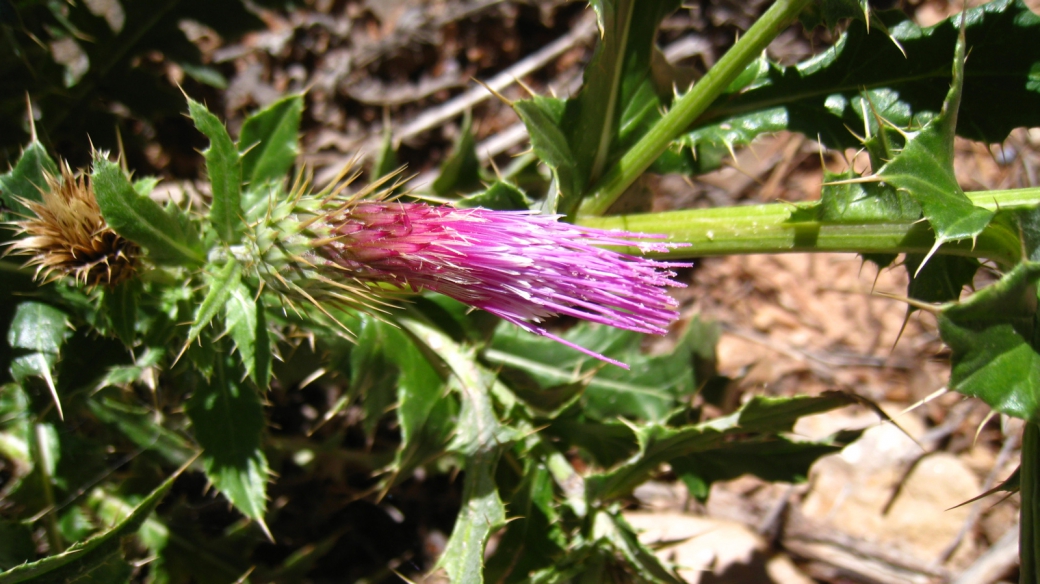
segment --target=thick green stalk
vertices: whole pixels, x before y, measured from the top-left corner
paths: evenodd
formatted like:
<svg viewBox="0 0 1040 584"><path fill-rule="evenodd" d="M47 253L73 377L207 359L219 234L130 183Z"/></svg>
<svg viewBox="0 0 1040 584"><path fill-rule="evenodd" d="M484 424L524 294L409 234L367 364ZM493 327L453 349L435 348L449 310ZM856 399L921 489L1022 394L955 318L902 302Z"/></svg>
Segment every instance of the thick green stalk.
<svg viewBox="0 0 1040 584"><path fill-rule="evenodd" d="M670 241L689 244L661 256L670 258L685 258L715 255L802 252L899 253L927 253L934 244L934 235L927 222L855 223L822 222L818 218L818 202L793 204L783 203L675 211L658 213L604 217L580 217L578 223L585 226L666 235ZM988 258L1005 265L1017 263L1021 256L1021 245L1017 231L996 221L974 240L946 243L940 253ZM988 209L1008 211L1040 206L1040 187L1005 191L983 191L968 194L975 204Z"/></svg>
<svg viewBox="0 0 1040 584"><path fill-rule="evenodd" d="M1033 422L1026 422L1021 452L1021 473L1020 494L1021 498L1020 517L1020 584L1034 584L1040 580L1040 571L1037 563L1040 556L1040 540L1037 536L1040 519L1040 498L1040 467L1040 426Z"/></svg>
<svg viewBox="0 0 1040 584"><path fill-rule="evenodd" d="M760 55L773 39L791 23L811 0L777 0L691 90L674 102L671 108L592 188L579 209L579 215L600 215L663 153L678 136L720 96L749 64Z"/></svg>

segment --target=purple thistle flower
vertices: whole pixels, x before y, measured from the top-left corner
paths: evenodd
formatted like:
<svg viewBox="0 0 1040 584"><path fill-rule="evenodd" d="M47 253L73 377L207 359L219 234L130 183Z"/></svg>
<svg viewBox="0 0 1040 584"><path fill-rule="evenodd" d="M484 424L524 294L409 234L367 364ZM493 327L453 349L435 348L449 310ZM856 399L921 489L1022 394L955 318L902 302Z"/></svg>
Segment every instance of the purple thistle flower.
<svg viewBox="0 0 1040 584"><path fill-rule="evenodd" d="M326 219L330 237L319 251L327 260L360 281L388 283L415 291L432 290L496 315L528 331L552 339L597 358L627 368L624 364L566 341L536 324L560 314L643 333L664 334L668 325L678 318L677 302L665 292L665 287L685 287L671 278L676 275L670 268L687 267L686 263L662 262L609 250L599 246L637 246L643 251L663 252L680 244L644 241L662 236L587 228L558 221L559 217L524 211L496 211L479 208L465 209L416 203L365 201L346 206Z"/></svg>

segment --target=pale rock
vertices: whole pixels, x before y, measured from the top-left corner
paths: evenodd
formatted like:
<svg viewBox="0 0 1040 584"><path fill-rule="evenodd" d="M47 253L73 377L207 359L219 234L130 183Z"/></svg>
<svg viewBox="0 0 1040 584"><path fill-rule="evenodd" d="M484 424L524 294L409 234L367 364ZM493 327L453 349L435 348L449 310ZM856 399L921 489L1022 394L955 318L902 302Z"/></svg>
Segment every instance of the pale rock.
<svg viewBox="0 0 1040 584"><path fill-rule="evenodd" d="M759 535L740 523L690 515L677 512L663 513L630 512L624 514L625 519L639 534L640 541L646 545L653 546L662 542L678 542L657 551L657 555L665 562L675 564L681 577L691 584L727 583L732 584L811 584L811 580L799 572L790 559L785 556L766 557L766 543Z"/></svg>
<svg viewBox="0 0 1040 584"><path fill-rule="evenodd" d="M926 563L936 559L958 534L970 512L969 506L952 508L979 494L979 480L968 466L955 456L942 452L931 454L919 461L903 482L907 467L921 452L920 447L903 432L891 424L884 424L867 430L861 439L847 447L841 453L820 459L813 467L810 491L802 506L802 513L809 519L853 537L887 546L918 558ZM897 419L901 426L913 435L920 436L925 430L916 418L908 416ZM957 557L971 555L971 538L967 538Z"/></svg>

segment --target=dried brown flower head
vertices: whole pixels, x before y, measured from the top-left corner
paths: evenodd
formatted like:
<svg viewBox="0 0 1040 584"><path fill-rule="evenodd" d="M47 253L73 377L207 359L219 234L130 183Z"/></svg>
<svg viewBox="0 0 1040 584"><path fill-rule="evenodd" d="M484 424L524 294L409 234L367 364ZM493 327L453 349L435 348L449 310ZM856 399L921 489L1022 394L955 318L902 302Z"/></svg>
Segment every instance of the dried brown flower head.
<svg viewBox="0 0 1040 584"><path fill-rule="evenodd" d="M50 282L70 274L78 282L92 288L100 284L114 286L130 278L134 272L140 250L138 246L119 235L108 226L101 213L89 180L81 174L75 176L66 162L61 167L61 177L46 174L46 189L41 189L42 201L38 202L21 199L22 203L35 215L13 223L20 238L11 243L8 252L32 256L25 265L37 267L36 278L44 282Z"/></svg>

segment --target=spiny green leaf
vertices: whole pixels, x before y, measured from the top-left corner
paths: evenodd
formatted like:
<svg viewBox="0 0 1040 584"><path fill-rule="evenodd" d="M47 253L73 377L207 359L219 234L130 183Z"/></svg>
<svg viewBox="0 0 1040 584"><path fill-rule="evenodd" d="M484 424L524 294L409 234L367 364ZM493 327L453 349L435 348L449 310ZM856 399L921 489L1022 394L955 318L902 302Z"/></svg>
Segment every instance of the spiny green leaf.
<svg viewBox="0 0 1040 584"><path fill-rule="evenodd" d="M398 398L396 390L400 371L396 361L392 356L402 344L410 342L399 329L376 319L365 317L358 332L357 344L350 353L350 398L361 396L365 417L362 423L367 436L373 436L380 421L393 402Z"/></svg>
<svg viewBox="0 0 1040 584"><path fill-rule="evenodd" d="M58 168L41 143L34 140L24 149L20 158L13 168L5 174L0 175L0 202L16 216L31 214L18 200L19 198L31 201L41 201L41 195L40 190L46 188L45 174L58 176Z"/></svg>
<svg viewBox="0 0 1040 584"><path fill-rule="evenodd" d="M933 256L924 267L919 267L925 256L919 254L906 254L905 264L910 277L908 288L908 297L924 302L933 303L941 303L959 299L964 287L971 284L980 265L978 259L949 255Z"/></svg>
<svg viewBox="0 0 1040 584"><path fill-rule="evenodd" d="M196 311L194 320L189 330L185 343L185 348L195 341L203 329L211 322L213 318L225 308L232 293L239 286L242 273L242 266L236 259L230 258L211 278L206 295Z"/></svg>
<svg viewBox="0 0 1040 584"><path fill-rule="evenodd" d="M454 419L457 409L455 401L448 398L443 377L408 335L384 323L370 323L375 326L387 327L379 333L385 335L386 351L385 356L399 371L396 397L399 405L396 410L401 432L401 445L396 453L392 474L388 479L388 485L407 478L415 468L444 453L446 447L455 428Z"/></svg>
<svg viewBox="0 0 1040 584"><path fill-rule="evenodd" d="M872 109L893 124L901 126L921 125L940 111L951 78L950 67L958 35L959 15L927 28L918 27L901 10L878 13L882 26L872 25L869 30L862 19L852 23L831 49L789 68L774 64L740 93L723 95L709 108L680 143L713 151L725 143L738 147L759 135L784 129L796 131L833 149L860 147L859 140L852 132L865 136L864 124L868 124L870 135L879 132ZM1013 128L1040 126L1040 84L1035 80L1040 61L1040 17L1019 0L998 0L967 11L967 47L971 55L966 64L964 90L956 129L959 136L990 143L1002 142Z"/></svg>
<svg viewBox="0 0 1040 584"><path fill-rule="evenodd" d="M449 156L441 166L439 175L432 185L433 192L441 196L456 196L463 193L472 192L479 189L481 180L479 160L477 156L475 136L472 131L472 115L467 111L458 137Z"/></svg>
<svg viewBox="0 0 1040 584"><path fill-rule="evenodd" d="M659 100L658 93L670 97L671 87L656 87L651 74L657 28L661 20L679 6L678 0L659 0L638 2L634 0L599 0L592 2L601 32L600 42L585 72L584 84L578 95L565 101L540 97L514 102L513 106L527 127L534 150L554 171L559 192L559 212L569 213L575 209L586 187L598 178L625 147L636 141L647 126L660 116L659 108L666 104Z"/></svg>
<svg viewBox="0 0 1040 584"><path fill-rule="evenodd" d="M565 105L562 100L537 96L528 100L515 101L511 105L526 126L530 139L532 148L540 160L549 166L553 171L558 192L576 193L582 186L582 179L567 137L560 128ZM558 197L549 203L553 206L547 212L556 212Z"/></svg>
<svg viewBox="0 0 1040 584"><path fill-rule="evenodd" d="M637 428L636 434L640 447L639 454L617 468L588 477L586 483L588 495L591 501L623 495L648 478L661 464L678 458L725 448L727 436L735 434L758 434L761 439L772 439L777 434L790 431L798 418L857 403L851 396L838 392L829 392L816 396L801 396L790 398L755 397L736 412L730 415L699 424L676 428L653 424Z"/></svg>
<svg viewBox="0 0 1040 584"><path fill-rule="evenodd" d="M427 352L435 352L450 369L449 385L460 397L463 406L455 429L456 434L449 448L465 456L466 475L463 494L463 508L457 520L446 549L438 564L446 569L454 583L483 582L483 562L486 543L491 533L505 521L505 510L497 490L494 474L501 451L519 437L517 430L500 423L492 405L493 386L497 383L494 376L476 365L473 350L466 350L440 331L413 320L405 320L400 324L423 344Z"/></svg>
<svg viewBox="0 0 1040 584"><path fill-rule="evenodd" d="M577 162L586 183L597 180L615 156L615 143L625 132L627 126L640 126L639 114L633 115L633 107L654 114L660 105L653 90L646 92L654 42L660 21L679 7L680 2L673 0L642 1L630 0L600 0L592 3L601 31L601 39L585 72L584 84L578 96L568 102L567 114L572 148L579 158Z"/></svg>
<svg viewBox="0 0 1040 584"><path fill-rule="evenodd" d="M775 437L767 441L732 442L711 450L671 459L669 464L686 485L691 495L702 501L707 500L711 485L715 482L730 480L749 474L771 482L801 483L807 479L810 466L820 457L840 451L847 443L794 442L781 437Z"/></svg>
<svg viewBox="0 0 1040 584"><path fill-rule="evenodd" d="M593 519L592 536L596 539L607 543L624 557L633 568L635 572L658 584L683 584L684 580L677 575L671 570L663 566L660 560L645 546L640 542L634 530L618 512L598 511Z"/></svg>
<svg viewBox="0 0 1040 584"><path fill-rule="evenodd" d="M246 372L261 391L266 391L270 381L272 352L271 342L262 301L259 297L255 299L250 289L239 281L233 287L224 305L226 326L234 342Z"/></svg>
<svg viewBox="0 0 1040 584"><path fill-rule="evenodd" d="M208 478L221 493L243 514L263 525L266 506L266 488L269 472L266 458L260 445L265 423L261 398L255 390L240 381L240 369L227 362L227 355L219 354L215 362L214 372L209 381L200 383L186 404L186 410L195 430L195 435L203 450L202 461ZM219 351L223 348L222 343L209 349Z"/></svg>
<svg viewBox="0 0 1040 584"><path fill-rule="evenodd" d="M949 387L954 390L981 399L997 411L1035 423L1040 419L1037 408L1040 403L1040 356L1037 336L1037 283L1040 279L1040 263L1023 262L994 285L980 291L963 301L945 306L938 318L941 338L952 350L952 366Z"/></svg>
<svg viewBox="0 0 1040 584"><path fill-rule="evenodd" d="M455 203L455 207L466 208L480 207L497 210L526 210L530 209L530 203L524 193L517 187L509 183L501 181L495 181L484 191L461 199Z"/></svg>
<svg viewBox="0 0 1040 584"><path fill-rule="evenodd" d="M527 334L504 323L496 332L489 349L484 352L484 357L490 362L520 371L546 388L589 380L582 399L586 415L595 420L611 419L620 416L635 420L663 420L680 402L683 397L691 394L695 388L689 347L685 342L679 343L670 355L650 357L642 354L640 347L643 336L636 333L581 323L562 335L566 340L628 364L629 370L613 367L603 367L600 361L546 338Z"/></svg>
<svg viewBox="0 0 1040 584"><path fill-rule="evenodd" d="M456 520L451 537L437 565L447 570L453 584L483 584L483 561L485 548L489 535L505 522L505 508L499 496L493 475L498 461L498 452L480 452L466 459L462 508Z"/></svg>
<svg viewBox="0 0 1040 584"><path fill-rule="evenodd" d="M91 178L96 198L102 214L109 226L120 235L143 246L155 261L188 266L199 266L204 260L204 255L194 234L187 228L187 222L178 219L177 212L167 213L155 202L138 194L124 173L117 165L98 154L95 160Z"/></svg>
<svg viewBox="0 0 1040 584"><path fill-rule="evenodd" d="M128 347L133 347L135 339L135 330L137 319L137 302L140 291L140 284L137 280L131 279L104 291L103 299L105 310L111 324L112 330L120 340Z"/></svg>
<svg viewBox="0 0 1040 584"><path fill-rule="evenodd" d="M857 174L851 169L844 173L830 173L825 170L818 216L822 222L861 223L911 222L921 218L921 207L906 193L896 191L892 186L876 183L840 182L844 180L859 178Z"/></svg>
<svg viewBox="0 0 1040 584"><path fill-rule="evenodd" d="M33 301L26 301L19 304L7 335L7 341L12 348L47 354L56 357L64 343L71 334L67 315L62 311L47 304Z"/></svg>
<svg viewBox="0 0 1040 584"><path fill-rule="evenodd" d="M59 416L63 416L56 385L54 372L62 347L72 333L68 325L68 316L61 310L40 302L28 301L19 303L7 334L7 343L16 352L10 363L10 373L17 384L24 385L29 377L37 377L44 380L57 408Z"/></svg>
<svg viewBox="0 0 1040 584"><path fill-rule="evenodd" d="M501 423L492 404L492 393L500 400L513 400L512 396L500 386L496 375L475 363L475 352L456 343L449 336L434 328L412 320L403 320L401 325L420 341L428 354L436 354L450 370L451 374L448 379L449 387L458 394L462 405L455 436L450 446L451 451L470 457L479 453L496 452L518 438L518 431ZM507 411L511 404L503 404Z"/></svg>
<svg viewBox="0 0 1040 584"><path fill-rule="evenodd" d="M88 409L101 421L115 428L124 436L139 447L156 453L171 464L184 465L195 456L196 450L178 433L156 423L154 412L144 409L136 409L128 406L113 398L111 394L102 393L98 399L91 399L86 402Z"/></svg>
<svg viewBox="0 0 1040 584"><path fill-rule="evenodd" d="M203 152L206 162L207 171L212 188L213 197L209 215L210 223L224 242L231 244L238 242L242 226L241 213L241 204L242 162L241 157L225 127L205 106L188 98L189 113L196 126L210 141L210 147Z"/></svg>
<svg viewBox="0 0 1040 584"><path fill-rule="evenodd" d="M83 542L77 542L64 552L51 556L35 562L18 566L0 574L0 584L14 584L20 582L57 582L74 581L78 578L87 578L92 574L109 574L111 557L119 558L123 538L136 532L169 490L182 470L178 471L165 481L134 508L132 512L108 530Z"/></svg>
<svg viewBox="0 0 1040 584"><path fill-rule="evenodd" d="M877 177L905 192L920 204L936 235L936 247L944 242L976 237L989 223L995 213L974 205L961 188L953 169L954 139L963 90L964 74L965 40L962 34L956 43L953 67L952 84L939 115L918 132L908 132L906 144L896 157L876 172Z"/></svg>
<svg viewBox="0 0 1040 584"><path fill-rule="evenodd" d="M563 553L566 544L556 509L556 502L550 474L539 461L527 457L522 476L522 482L508 503L509 519L497 546L485 566L484 575L489 582L513 581L510 577L525 575L554 564L555 558Z"/></svg>
<svg viewBox="0 0 1040 584"><path fill-rule="evenodd" d="M295 162L299 150L298 133L303 107L303 95L295 94L276 101L262 110L247 117L243 124L238 144L239 150L242 154L242 177L253 189L268 181L282 181Z"/></svg>

